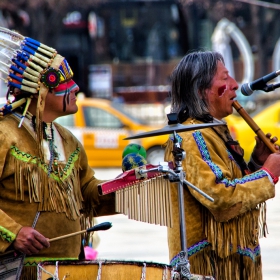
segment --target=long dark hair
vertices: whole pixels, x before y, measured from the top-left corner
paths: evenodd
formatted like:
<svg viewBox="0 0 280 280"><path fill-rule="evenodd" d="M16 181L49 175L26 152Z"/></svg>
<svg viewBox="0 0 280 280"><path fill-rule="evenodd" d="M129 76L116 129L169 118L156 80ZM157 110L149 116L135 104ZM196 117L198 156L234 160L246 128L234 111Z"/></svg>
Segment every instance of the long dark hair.
<svg viewBox="0 0 280 280"><path fill-rule="evenodd" d="M180 124L190 117L198 119L206 122L210 122L214 119L210 114L207 104L204 98L206 89L209 89L212 85L212 81L217 71L218 60L224 63L224 59L220 53L211 51L197 51L185 55L174 70L171 76L172 87L171 90L171 112L178 114Z"/></svg>

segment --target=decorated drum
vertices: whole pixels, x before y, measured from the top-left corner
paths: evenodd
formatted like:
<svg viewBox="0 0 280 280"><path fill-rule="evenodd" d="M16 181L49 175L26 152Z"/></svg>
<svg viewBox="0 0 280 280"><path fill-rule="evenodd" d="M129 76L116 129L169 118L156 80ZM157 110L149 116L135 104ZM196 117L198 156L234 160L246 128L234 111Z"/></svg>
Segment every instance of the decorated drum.
<svg viewBox="0 0 280 280"><path fill-rule="evenodd" d="M93 261L67 261L47 262L43 262L38 265L38 280L62 279L73 280L110 280L108 279L121 280L135 279L144 280L167 280L171 279L171 269L170 265L149 262L145 262L104 260L97 260Z"/></svg>

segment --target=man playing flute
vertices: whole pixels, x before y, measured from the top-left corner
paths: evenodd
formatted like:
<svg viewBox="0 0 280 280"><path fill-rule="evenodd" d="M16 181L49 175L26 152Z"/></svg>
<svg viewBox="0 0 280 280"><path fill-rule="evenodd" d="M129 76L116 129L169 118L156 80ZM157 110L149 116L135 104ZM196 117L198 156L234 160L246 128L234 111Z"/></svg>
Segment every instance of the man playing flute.
<svg viewBox="0 0 280 280"><path fill-rule="evenodd" d="M207 123L221 123L225 125L180 133L176 137L181 147L186 153L186 157L182 162L183 168L186 173L186 180L194 185L213 198L214 202L210 201L191 188L184 188L185 219L188 255L192 273L203 275L211 275L217 280L262 280L261 256L259 238L266 235L267 228L265 218L265 201L275 196L275 185L280 174L280 153L272 153L256 135L256 143L249 164L244 161L242 149L237 142L232 139L226 123L223 119L233 112L233 104L238 86L237 82L231 77L224 63L223 57L218 52L204 51L198 51L187 54L179 63L172 74L171 103L171 112L177 113L179 122L185 125ZM172 183L172 202L174 227L168 229L168 238L170 259L173 266L180 261L179 223L177 185ZM169 161L173 159L172 153L174 138L170 135L165 154L165 160ZM275 149L280 150L275 143L278 139L267 133L266 137L275 145Z"/></svg>

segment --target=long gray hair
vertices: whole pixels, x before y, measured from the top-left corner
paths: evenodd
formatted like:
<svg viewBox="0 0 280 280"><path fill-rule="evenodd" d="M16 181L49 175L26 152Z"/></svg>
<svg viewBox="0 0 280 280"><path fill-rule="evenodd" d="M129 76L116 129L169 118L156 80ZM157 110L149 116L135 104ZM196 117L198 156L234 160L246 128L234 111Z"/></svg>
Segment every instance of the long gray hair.
<svg viewBox="0 0 280 280"><path fill-rule="evenodd" d="M174 70L171 76L172 87L171 90L171 112L178 114L178 118L180 123L184 122L189 117L195 118L207 122L211 122L213 119L209 112L208 106L204 98L206 89L209 89L212 85L212 81L217 71L218 60L224 63L224 59L220 53L211 51L197 51L185 55Z"/></svg>

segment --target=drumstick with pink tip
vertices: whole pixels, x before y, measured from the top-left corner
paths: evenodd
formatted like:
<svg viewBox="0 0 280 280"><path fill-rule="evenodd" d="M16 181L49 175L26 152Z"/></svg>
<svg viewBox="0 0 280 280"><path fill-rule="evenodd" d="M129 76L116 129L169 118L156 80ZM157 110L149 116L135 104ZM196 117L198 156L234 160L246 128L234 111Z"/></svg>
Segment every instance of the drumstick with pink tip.
<svg viewBox="0 0 280 280"><path fill-rule="evenodd" d="M88 229L80 231L65 235L54 238L47 240L50 242L66 238L71 237L76 235L81 234L88 232L98 231L103 230L107 230L111 228L112 226L113 225L109 222L105 222L98 224Z"/></svg>

